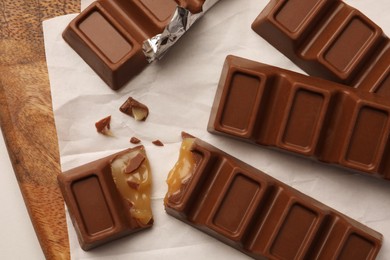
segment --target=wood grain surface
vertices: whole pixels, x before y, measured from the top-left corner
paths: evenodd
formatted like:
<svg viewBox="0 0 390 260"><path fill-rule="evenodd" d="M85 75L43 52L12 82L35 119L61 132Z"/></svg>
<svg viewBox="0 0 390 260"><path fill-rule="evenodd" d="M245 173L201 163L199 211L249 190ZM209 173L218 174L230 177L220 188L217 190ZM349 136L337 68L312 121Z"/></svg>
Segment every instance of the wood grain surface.
<svg viewBox="0 0 390 260"><path fill-rule="evenodd" d="M52 110L50 90L44 47L42 27L43 20L68 13L79 12L80 6L79 0L0 0L0 122L11 161L27 208L36 233L43 251L47 259L70 259L69 245L65 219L64 206L57 184L56 177L60 170L58 146Z"/></svg>

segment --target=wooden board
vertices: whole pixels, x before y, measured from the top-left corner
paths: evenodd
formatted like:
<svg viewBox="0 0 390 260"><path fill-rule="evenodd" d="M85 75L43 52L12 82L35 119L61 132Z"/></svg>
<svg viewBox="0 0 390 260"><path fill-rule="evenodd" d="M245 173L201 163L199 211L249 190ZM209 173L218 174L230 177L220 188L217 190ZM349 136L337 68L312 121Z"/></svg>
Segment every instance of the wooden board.
<svg viewBox="0 0 390 260"><path fill-rule="evenodd" d="M43 251L47 259L70 259L69 246L65 217L64 206L57 184L56 177L60 170L58 147L51 102L50 88L44 49L42 26L43 20L68 13L79 12L80 6L79 0L40 0L36 1L26 0L0 0L0 122L11 161L27 208L36 233Z"/></svg>

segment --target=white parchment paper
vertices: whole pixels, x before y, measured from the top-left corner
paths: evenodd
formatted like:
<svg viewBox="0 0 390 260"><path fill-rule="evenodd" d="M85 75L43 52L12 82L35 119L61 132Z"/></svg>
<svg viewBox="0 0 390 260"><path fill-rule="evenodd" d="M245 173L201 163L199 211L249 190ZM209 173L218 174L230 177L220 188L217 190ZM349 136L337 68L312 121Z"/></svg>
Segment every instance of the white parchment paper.
<svg viewBox="0 0 390 260"><path fill-rule="evenodd" d="M124 238L88 252L80 249L72 224L68 221L72 259L172 259L247 259L245 255L223 244L203 233L167 215L164 210L162 201L167 189L165 182L166 176L177 160L182 131L186 131L220 148L295 188L380 232L384 235L384 243L378 259L390 259L390 182L385 181L339 169L284 153L257 147L226 138L209 134L206 129L212 103L225 56L231 54L296 71L303 72L250 29L250 25L266 4L266 0L221 0L184 35L162 60L152 64L118 92L111 90L62 39L61 33L75 15L62 16L44 22L45 47L51 87L53 106L60 150L62 170L66 170L131 146L129 138L135 136L142 140L152 167L153 180L152 205L155 221L153 228ZM346 2L360 10L390 34L390 1L350 0ZM130 95L150 107L150 114L145 122L137 122L117 110ZM107 115L112 115L112 130L114 138L97 134L94 123ZM150 143L157 138L166 145L158 147Z"/></svg>

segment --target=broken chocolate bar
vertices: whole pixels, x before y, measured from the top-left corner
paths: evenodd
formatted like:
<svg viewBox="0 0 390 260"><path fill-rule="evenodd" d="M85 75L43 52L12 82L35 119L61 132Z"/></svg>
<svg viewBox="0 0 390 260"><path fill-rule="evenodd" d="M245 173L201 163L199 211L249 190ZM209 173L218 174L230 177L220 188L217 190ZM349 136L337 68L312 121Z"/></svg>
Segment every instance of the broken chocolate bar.
<svg viewBox="0 0 390 260"><path fill-rule="evenodd" d="M387 98L375 95L362 90L350 88L343 85L318 78L307 76L286 70L233 56L228 56L225 62L213 106L208 126L208 130L213 133L225 135L258 145L274 148L342 167L354 170L388 180L390 180L390 165L389 161L390 149L390 103Z"/></svg>
<svg viewBox="0 0 390 260"><path fill-rule="evenodd" d="M165 208L167 213L199 229L256 259L375 259L380 249L382 242L382 235L366 226L319 202L307 196L243 162L196 138L184 137L179 159L167 178L168 192L165 198Z"/></svg>
<svg viewBox="0 0 390 260"><path fill-rule="evenodd" d="M339 0L271 0L252 24L253 30L265 39L310 75L317 76L353 87L360 88L388 97L390 96L390 41L381 28L356 9Z"/></svg>
<svg viewBox="0 0 390 260"><path fill-rule="evenodd" d="M151 227L153 219L150 202L151 175L149 163L146 157L145 151L143 146L138 146L92 162L62 173L58 176L58 180L65 202L67 206L81 246L83 250L88 250L137 231Z"/></svg>

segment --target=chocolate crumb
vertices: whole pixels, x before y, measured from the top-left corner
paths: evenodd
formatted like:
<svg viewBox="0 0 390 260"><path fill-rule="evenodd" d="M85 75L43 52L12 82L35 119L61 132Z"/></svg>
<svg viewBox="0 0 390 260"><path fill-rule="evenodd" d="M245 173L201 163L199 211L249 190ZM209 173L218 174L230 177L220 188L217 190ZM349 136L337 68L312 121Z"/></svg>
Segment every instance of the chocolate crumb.
<svg viewBox="0 0 390 260"><path fill-rule="evenodd" d="M135 137L131 137L130 142L130 143L134 144L138 144L142 141L141 140Z"/></svg>
<svg viewBox="0 0 390 260"><path fill-rule="evenodd" d="M159 146L164 146L164 145L160 140L156 140L152 142L154 145Z"/></svg>
<svg viewBox="0 0 390 260"><path fill-rule="evenodd" d="M105 135L109 135L111 136L112 134L110 130L111 115L106 117L96 122L95 125L97 132L102 134Z"/></svg>

